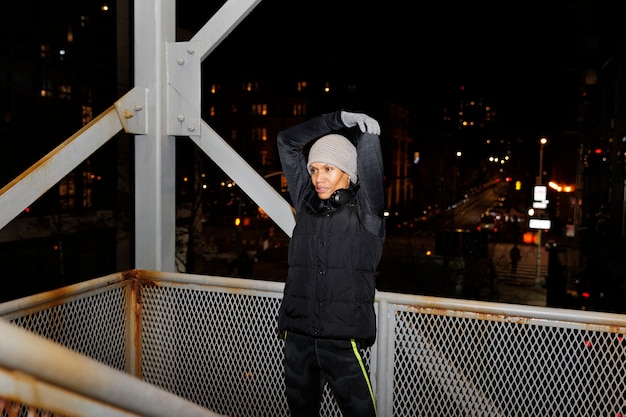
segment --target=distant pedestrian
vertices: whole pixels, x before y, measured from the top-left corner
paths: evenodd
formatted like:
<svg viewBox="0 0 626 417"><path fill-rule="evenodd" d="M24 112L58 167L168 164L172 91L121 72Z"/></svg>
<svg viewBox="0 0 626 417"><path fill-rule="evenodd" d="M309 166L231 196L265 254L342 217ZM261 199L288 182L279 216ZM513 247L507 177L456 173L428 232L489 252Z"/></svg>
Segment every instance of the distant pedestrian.
<svg viewBox="0 0 626 417"><path fill-rule="evenodd" d="M275 231L275 229L273 225L269 227L268 231L264 234L262 244L262 249L263 251L267 250L271 248L276 248L278 243L274 243Z"/></svg>
<svg viewBox="0 0 626 417"><path fill-rule="evenodd" d="M521 234L521 228L520 230L519 220L516 216L512 216L510 222L511 220L511 228L512 236L515 242L518 241L519 238Z"/></svg>
<svg viewBox="0 0 626 417"><path fill-rule="evenodd" d="M509 256L510 254L511 268L511 274L516 274L517 264L518 266L519 261L521 258L521 253L519 248L515 242L514 244L510 251Z"/></svg>

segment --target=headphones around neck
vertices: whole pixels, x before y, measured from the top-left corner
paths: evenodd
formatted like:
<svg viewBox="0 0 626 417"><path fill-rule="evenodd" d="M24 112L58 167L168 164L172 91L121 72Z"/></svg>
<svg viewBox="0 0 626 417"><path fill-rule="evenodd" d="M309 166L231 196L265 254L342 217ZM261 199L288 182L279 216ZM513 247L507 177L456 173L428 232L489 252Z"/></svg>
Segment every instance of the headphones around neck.
<svg viewBox="0 0 626 417"><path fill-rule="evenodd" d="M333 192L327 200L320 199L316 194L311 196L307 204L310 212L317 213L322 213L335 210L345 204L349 202L354 198L356 190L352 187L345 189L339 189Z"/></svg>
<svg viewBox="0 0 626 417"><path fill-rule="evenodd" d="M339 189L334 191L331 195L328 200L329 203L332 207L337 208L347 203L354 198L354 191L349 188L347 189Z"/></svg>

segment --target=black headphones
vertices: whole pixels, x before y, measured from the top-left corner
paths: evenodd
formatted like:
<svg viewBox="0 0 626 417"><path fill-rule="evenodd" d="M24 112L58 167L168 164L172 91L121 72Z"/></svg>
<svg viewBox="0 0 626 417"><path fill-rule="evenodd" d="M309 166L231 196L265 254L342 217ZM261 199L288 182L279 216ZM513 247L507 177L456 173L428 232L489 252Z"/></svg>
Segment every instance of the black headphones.
<svg viewBox="0 0 626 417"><path fill-rule="evenodd" d="M351 188L346 189L339 189L334 191L331 195L328 200L329 204L334 208L337 208L347 203L352 200L355 194Z"/></svg>
<svg viewBox="0 0 626 417"><path fill-rule="evenodd" d="M341 189L335 190L327 200L322 200L315 194L307 201L306 206L309 212L316 214L324 213L329 211L333 211L345 204L349 202L354 198L356 190L352 185L349 189Z"/></svg>

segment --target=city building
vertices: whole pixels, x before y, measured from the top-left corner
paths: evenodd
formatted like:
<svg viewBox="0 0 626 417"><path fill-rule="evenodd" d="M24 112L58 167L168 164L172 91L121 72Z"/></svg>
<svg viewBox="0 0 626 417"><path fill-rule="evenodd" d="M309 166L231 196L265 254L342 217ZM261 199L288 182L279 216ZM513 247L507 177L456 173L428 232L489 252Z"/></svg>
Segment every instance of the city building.
<svg viewBox="0 0 626 417"><path fill-rule="evenodd" d="M5 149L0 155L0 180L8 184L96 117L128 89L130 75L127 16L123 1L114 8L104 3L74 3L50 4L39 1L37 7L24 3L13 3L5 16L31 16L37 24L31 26L3 25L1 36L6 47L0 51L0 89L3 98L0 131ZM129 268L132 263L130 247L132 239L132 138L122 132L93 155L0 231L0 260L7 275L13 276L11 288L2 294L8 299ZM409 111L365 85L354 81L307 79L271 81L260 78L231 81L203 79L203 118L256 170L270 181L281 180L274 173L280 170L275 139L280 130L319 113L343 108L368 112L380 120L384 135L387 194L390 205L408 207L413 199L411 138L409 132ZM205 157L193 160L194 150L187 140L177 141L177 184L180 224L186 224L187 203L194 200L195 187L207 185L212 192L224 180ZM205 204L203 208L213 209L216 204ZM244 196L237 196L241 208ZM220 193L211 193L211 199Z"/></svg>
<svg viewBox="0 0 626 417"><path fill-rule="evenodd" d="M537 138L509 135L502 130L501 109L482 93L461 90L442 98L444 104L435 118L404 105L381 86L344 76L334 79L298 74L286 79L255 76L253 67L238 75L202 77L202 117L258 172L276 184L276 188L286 195L275 150L275 135L282 129L321 112L343 107L370 113L382 122L387 209L402 218L416 218L429 209L443 210L461 200L467 190L497 174L518 176L528 199L537 174ZM0 136L4 142L0 160L0 179L6 185L37 163L49 152L108 108L131 85L130 10L128 2L117 2L114 8L104 3L77 2L45 3L8 3L1 28L0 73ZM0 232L0 262L20 286L15 293L55 287L132 266L130 243L132 239L132 137L122 133L64 178ZM624 199L624 49L617 38L614 43L586 43L613 47L584 51L585 61L573 63L578 94L571 99L574 123L565 123L558 132L549 132L550 145L546 146L545 178L576 186L573 192L551 191L548 213L556 226L552 236L572 245L587 244L593 262L610 271L623 270L611 266L621 258L626 214ZM223 179L206 158L197 159L192 145L181 140L177 177L180 204L194 201L197 186L217 187ZM29 16L32 24L22 26L11 21L13 16ZM592 38L593 33L581 33L581 43ZM610 273L616 283L623 279L619 273ZM215 192L206 209L214 208ZM180 29L179 39L187 39L184 30Z"/></svg>

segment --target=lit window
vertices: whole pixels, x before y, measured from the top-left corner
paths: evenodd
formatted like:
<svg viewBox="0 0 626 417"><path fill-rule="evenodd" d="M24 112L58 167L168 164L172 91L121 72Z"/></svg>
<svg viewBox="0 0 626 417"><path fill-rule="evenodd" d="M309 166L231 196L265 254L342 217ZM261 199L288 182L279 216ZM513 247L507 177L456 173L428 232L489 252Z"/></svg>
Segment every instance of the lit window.
<svg viewBox="0 0 626 417"><path fill-rule="evenodd" d="M82 109L82 118L81 116L83 126L88 124L89 123L93 120L93 109L92 107L87 105L83 105L81 111Z"/></svg>
<svg viewBox="0 0 626 417"><path fill-rule="evenodd" d="M87 208L92 206L93 183L96 176L88 170L83 171L83 184L82 207Z"/></svg>
<svg viewBox="0 0 626 417"><path fill-rule="evenodd" d="M74 174L72 173L59 182L58 190L59 198L59 205L61 209L71 209L75 208L75 197L76 189L75 185Z"/></svg>
<svg viewBox="0 0 626 417"><path fill-rule="evenodd" d="M268 158L268 152L266 151L261 151L260 154L260 161L262 166L266 166L271 165L271 164Z"/></svg>
<svg viewBox="0 0 626 417"><path fill-rule="evenodd" d="M252 107L252 114L256 115L260 115L264 116L267 115L267 104L253 104Z"/></svg>
<svg viewBox="0 0 626 417"><path fill-rule="evenodd" d="M43 58L47 58L49 55L49 45L45 44L41 44L43 45L40 45L40 56L43 60Z"/></svg>
<svg viewBox="0 0 626 417"><path fill-rule="evenodd" d="M257 128L253 128L251 132L251 136L252 140L259 141L267 141L267 136L268 138L267 132L267 128L265 127L255 127Z"/></svg>
<svg viewBox="0 0 626 417"><path fill-rule="evenodd" d="M249 83L243 83L243 88L244 90L249 92L258 90L258 83L247 82Z"/></svg>
<svg viewBox="0 0 626 417"><path fill-rule="evenodd" d="M293 116L302 116L306 115L306 104L299 103L293 105Z"/></svg>
<svg viewBox="0 0 626 417"><path fill-rule="evenodd" d="M40 91L41 98L42 97L53 97L53 93L52 92L53 88L53 84L51 80L43 80L42 83L42 87Z"/></svg>
<svg viewBox="0 0 626 417"><path fill-rule="evenodd" d="M72 90L71 85L60 85L58 88L58 95L59 99L67 100L71 99L71 94Z"/></svg>

